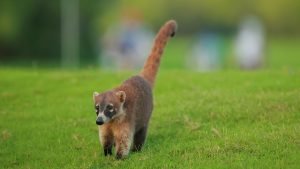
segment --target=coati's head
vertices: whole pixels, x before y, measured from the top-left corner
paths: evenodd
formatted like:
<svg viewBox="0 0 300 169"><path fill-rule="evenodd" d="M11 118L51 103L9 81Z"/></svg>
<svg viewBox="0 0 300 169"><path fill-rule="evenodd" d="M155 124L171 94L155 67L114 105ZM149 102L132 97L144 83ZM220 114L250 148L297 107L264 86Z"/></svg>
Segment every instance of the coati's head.
<svg viewBox="0 0 300 169"><path fill-rule="evenodd" d="M124 91L116 91L118 92L112 91L108 91L110 92L107 92L99 94L98 92L94 92L93 95L95 109L97 117L96 119L96 123L97 125L101 125L105 123L107 123L113 119L123 114L124 112L123 107L126 97L126 95Z"/></svg>

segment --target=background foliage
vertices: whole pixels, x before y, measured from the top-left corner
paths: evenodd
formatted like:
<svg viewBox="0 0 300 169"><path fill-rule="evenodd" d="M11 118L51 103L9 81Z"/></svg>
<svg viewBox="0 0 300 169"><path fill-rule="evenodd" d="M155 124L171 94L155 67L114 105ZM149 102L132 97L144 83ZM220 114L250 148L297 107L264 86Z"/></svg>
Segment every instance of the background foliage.
<svg viewBox="0 0 300 169"><path fill-rule="evenodd" d="M250 13L261 17L265 24L269 36L294 36L298 37L300 32L300 2L292 0L279 1L265 0L255 0L251 1L231 0L226 1L218 0L163 0L142 1L136 0L105 1L103 0L80 0L80 57L82 63L94 63L99 54L99 39L108 26L119 20L127 11L137 11L142 19L155 30L165 21L171 18L176 19L180 26L179 36L193 37L199 30L207 28L216 29L229 36L232 36L242 16L246 15ZM61 55L61 48L60 44L61 40L60 30L61 22L61 5L59 0L48 1L32 0L26 0L22 1L14 0L2 0L0 3L0 60L3 64L6 60L13 61L19 60L29 62L47 60L48 63L59 63Z"/></svg>

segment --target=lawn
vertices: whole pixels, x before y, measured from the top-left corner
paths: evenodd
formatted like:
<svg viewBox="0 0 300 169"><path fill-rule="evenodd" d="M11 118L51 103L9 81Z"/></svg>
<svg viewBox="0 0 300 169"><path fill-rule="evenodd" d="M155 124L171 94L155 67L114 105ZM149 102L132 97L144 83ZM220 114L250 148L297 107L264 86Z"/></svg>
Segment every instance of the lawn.
<svg viewBox="0 0 300 169"><path fill-rule="evenodd" d="M0 68L0 168L136 168L273 168L298 168L300 164L300 78L299 59L295 55L297 48L295 44L283 46L277 41L273 41L269 54L275 57L268 60L268 64L265 69L250 72L240 71L230 68L218 72L202 73L173 68L183 63L172 56L174 52L178 55L184 54L184 48L177 48L177 52L171 49L177 46L182 46L180 41L169 44L157 81L154 92L155 107L150 124L148 136L144 149L138 153L131 153L127 159L118 161L111 157L104 157L103 153L98 140L98 131L95 122L95 114L92 101L92 93L95 89L100 92L112 88L136 72L109 72L93 68L71 71L55 69L33 68L20 68L4 67ZM291 58L284 59L286 51Z"/></svg>

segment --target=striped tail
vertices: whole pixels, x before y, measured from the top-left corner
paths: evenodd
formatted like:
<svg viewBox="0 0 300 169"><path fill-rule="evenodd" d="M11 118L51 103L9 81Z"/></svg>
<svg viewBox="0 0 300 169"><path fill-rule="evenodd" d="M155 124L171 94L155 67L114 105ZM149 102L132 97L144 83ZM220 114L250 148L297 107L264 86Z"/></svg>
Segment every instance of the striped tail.
<svg viewBox="0 0 300 169"><path fill-rule="evenodd" d="M158 33L155 38L154 45L152 48L150 55L148 57L140 74L143 77L149 82L152 88L153 88L155 81L156 75L158 71L160 63L160 60L164 50L164 48L166 45L169 38L174 36L177 29L177 25L176 21L172 20L166 22L160 29Z"/></svg>

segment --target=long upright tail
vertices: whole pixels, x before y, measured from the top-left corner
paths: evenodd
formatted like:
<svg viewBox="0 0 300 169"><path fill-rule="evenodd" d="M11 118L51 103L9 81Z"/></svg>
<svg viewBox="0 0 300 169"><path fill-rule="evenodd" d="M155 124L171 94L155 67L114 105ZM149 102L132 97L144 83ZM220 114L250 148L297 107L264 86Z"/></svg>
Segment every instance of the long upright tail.
<svg viewBox="0 0 300 169"><path fill-rule="evenodd" d="M160 29L158 33L155 38L153 47L152 48L150 55L148 57L140 74L143 77L149 82L152 87L153 87L155 82L155 78L159 68L160 63L160 59L163 53L165 47L169 38L174 36L177 29L177 25L176 21L172 20L171 20L167 22L160 28Z"/></svg>

